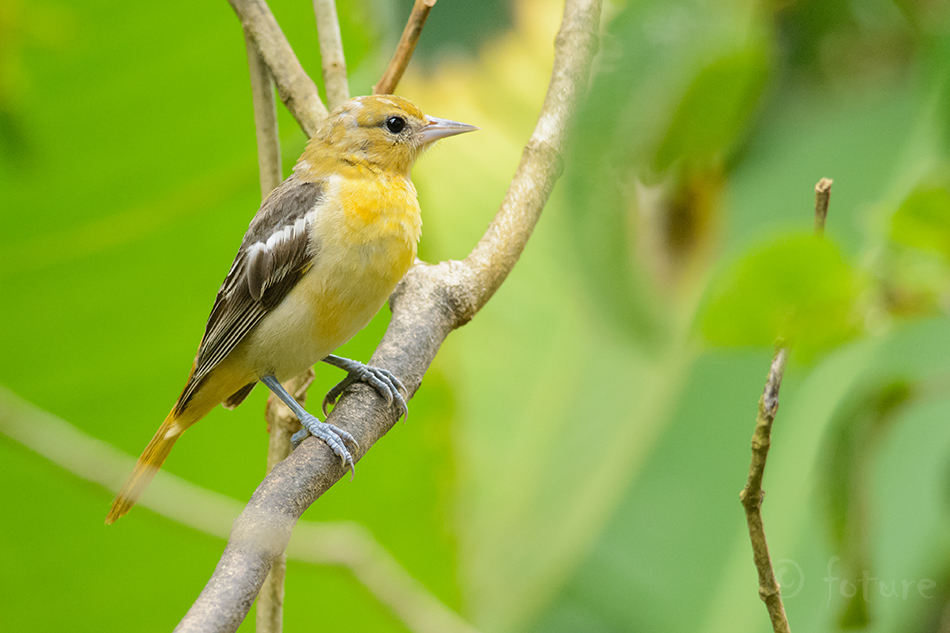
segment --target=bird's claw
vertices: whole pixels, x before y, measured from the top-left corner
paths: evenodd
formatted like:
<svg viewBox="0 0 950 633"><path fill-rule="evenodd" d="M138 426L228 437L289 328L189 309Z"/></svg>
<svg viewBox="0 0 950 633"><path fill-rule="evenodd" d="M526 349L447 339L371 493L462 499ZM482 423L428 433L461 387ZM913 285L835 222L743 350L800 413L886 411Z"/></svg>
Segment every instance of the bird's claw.
<svg viewBox="0 0 950 633"><path fill-rule="evenodd" d="M346 444L351 444L355 450L360 448L355 438L348 432L334 425L320 421L313 416L308 415L307 419L301 420L302 428L292 436L291 441L292 446L295 450L303 440L312 435L324 441L329 447L341 460L342 465L352 471L351 480L355 474L355 462Z"/></svg>
<svg viewBox="0 0 950 633"><path fill-rule="evenodd" d="M342 367L348 371L348 375L328 392L323 401L322 406L325 415L328 415L327 411L328 405L335 405L338 399L346 388L356 382L363 382L374 388L382 397L386 398L388 406L396 405L399 411L398 418L408 418L408 407L406 401L409 392L399 378L389 370L352 361L348 361L353 364Z"/></svg>

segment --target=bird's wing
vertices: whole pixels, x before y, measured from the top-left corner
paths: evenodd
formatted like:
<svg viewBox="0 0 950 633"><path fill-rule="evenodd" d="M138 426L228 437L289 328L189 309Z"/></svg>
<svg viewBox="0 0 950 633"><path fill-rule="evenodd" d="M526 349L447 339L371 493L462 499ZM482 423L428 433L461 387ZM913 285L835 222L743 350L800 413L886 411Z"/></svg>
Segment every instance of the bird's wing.
<svg viewBox="0 0 950 633"><path fill-rule="evenodd" d="M324 191L320 182L302 181L293 174L273 191L251 222L230 270L218 292L195 361L193 371L177 406L182 409L201 382L244 338L248 333L266 314L277 306L308 270L316 256L310 241L310 226Z"/></svg>

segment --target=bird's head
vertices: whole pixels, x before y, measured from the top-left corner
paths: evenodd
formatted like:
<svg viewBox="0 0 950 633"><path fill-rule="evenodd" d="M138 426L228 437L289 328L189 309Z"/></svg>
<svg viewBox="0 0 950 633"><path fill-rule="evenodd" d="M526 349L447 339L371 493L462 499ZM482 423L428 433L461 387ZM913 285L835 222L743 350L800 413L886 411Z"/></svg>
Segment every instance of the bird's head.
<svg viewBox="0 0 950 633"><path fill-rule="evenodd" d="M479 129L470 125L426 115L407 99L393 95L374 95L352 98L335 109L312 138L302 158L314 170L325 173L348 166L377 168L390 173L408 174L413 164L423 150L439 139Z"/></svg>

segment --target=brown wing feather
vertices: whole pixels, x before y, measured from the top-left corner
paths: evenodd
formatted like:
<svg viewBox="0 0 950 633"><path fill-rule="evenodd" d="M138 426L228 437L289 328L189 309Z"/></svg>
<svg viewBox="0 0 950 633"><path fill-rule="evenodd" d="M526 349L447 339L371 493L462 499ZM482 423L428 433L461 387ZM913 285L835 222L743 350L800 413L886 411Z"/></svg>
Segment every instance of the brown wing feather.
<svg viewBox="0 0 950 633"><path fill-rule="evenodd" d="M293 174L271 193L251 222L230 270L217 293L195 361L194 369L176 407L179 411L183 409L201 382L244 338L247 334L267 313L275 308L306 273L316 255L310 244L308 215L321 200L323 193L321 182L303 182ZM229 399L229 403L236 406L251 389L247 386Z"/></svg>

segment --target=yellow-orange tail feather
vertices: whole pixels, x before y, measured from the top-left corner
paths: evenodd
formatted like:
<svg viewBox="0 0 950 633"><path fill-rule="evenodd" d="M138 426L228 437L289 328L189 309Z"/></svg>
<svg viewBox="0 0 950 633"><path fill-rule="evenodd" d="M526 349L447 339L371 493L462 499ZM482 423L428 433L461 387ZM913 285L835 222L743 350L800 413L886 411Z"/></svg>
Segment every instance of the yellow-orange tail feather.
<svg viewBox="0 0 950 633"><path fill-rule="evenodd" d="M226 400L235 407L249 391L248 385L252 385L257 379L256 375L242 365L242 357L232 353L214 368L213 372L204 378L195 390L188 390L195 372L194 365L186 387L175 406L163 422L137 461L131 474L114 500L105 522L111 524L128 512L142 494L166 459L175 443L185 430L203 417L218 404Z"/></svg>
<svg viewBox="0 0 950 633"><path fill-rule="evenodd" d="M127 513L142 494L166 459L175 443L188 425L181 424L180 415L175 408L168 416L161 425L137 461L132 472L115 499L105 521L109 525Z"/></svg>

